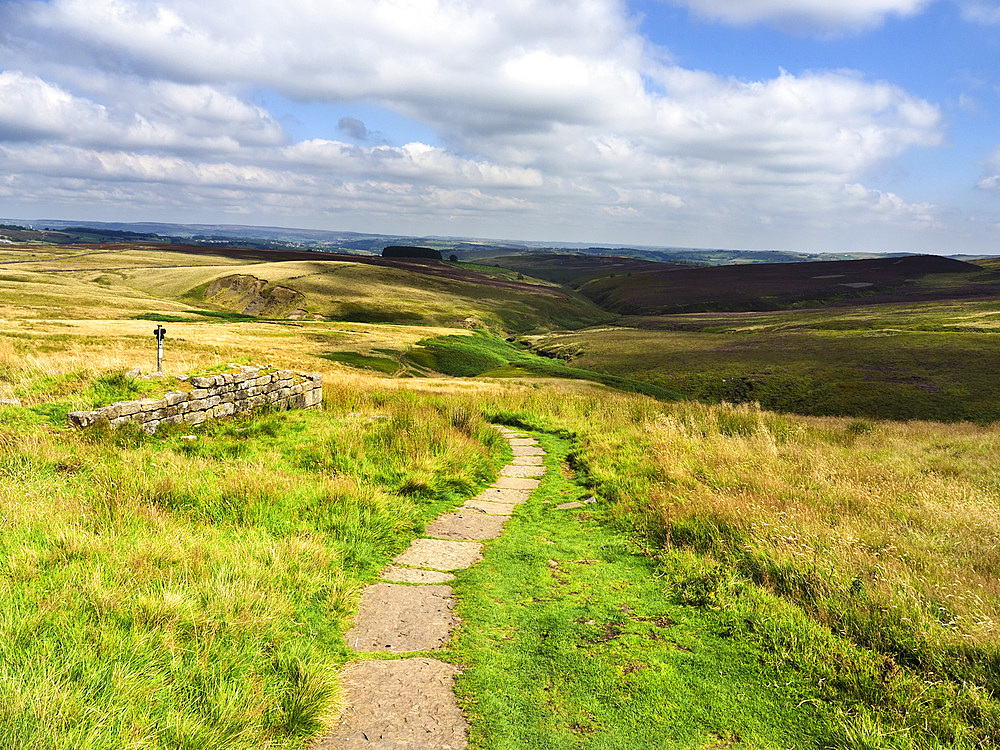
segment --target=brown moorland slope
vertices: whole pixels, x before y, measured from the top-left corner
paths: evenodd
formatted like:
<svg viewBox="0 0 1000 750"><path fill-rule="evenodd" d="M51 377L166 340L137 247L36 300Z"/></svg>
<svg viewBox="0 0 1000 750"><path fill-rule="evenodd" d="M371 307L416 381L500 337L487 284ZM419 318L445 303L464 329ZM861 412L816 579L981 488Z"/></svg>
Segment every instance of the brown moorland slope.
<svg viewBox="0 0 1000 750"><path fill-rule="evenodd" d="M553 282L577 287L595 279L648 271L661 271L689 267L684 265L623 256L568 253L538 252L493 257L490 261L496 265Z"/></svg>
<svg viewBox="0 0 1000 750"><path fill-rule="evenodd" d="M862 297L868 302L885 302L921 299L957 298L1000 294L1000 275L972 264L940 256L919 255L900 257L858 260L700 267L684 267L645 271L593 280L584 285L581 292L604 308L618 313L643 315L690 312L773 310L803 303L824 304Z"/></svg>

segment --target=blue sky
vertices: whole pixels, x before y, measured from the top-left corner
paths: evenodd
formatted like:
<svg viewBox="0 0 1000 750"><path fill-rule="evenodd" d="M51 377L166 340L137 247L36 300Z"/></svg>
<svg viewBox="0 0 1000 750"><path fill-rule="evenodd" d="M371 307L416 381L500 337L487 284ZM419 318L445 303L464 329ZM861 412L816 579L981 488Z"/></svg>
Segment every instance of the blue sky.
<svg viewBox="0 0 1000 750"><path fill-rule="evenodd" d="M1 0L0 13L0 217L265 224L359 231L601 243L833 251L1000 252L1000 3L996 0L498 0L244 0L238 4L197 0Z"/></svg>

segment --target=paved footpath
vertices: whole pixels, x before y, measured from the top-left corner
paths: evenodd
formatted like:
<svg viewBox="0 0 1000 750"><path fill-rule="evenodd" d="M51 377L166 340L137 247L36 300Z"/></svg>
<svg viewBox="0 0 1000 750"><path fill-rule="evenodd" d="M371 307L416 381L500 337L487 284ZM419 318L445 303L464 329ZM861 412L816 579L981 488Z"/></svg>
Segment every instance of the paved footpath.
<svg viewBox="0 0 1000 750"><path fill-rule="evenodd" d="M498 427L512 446L514 460L502 469L498 481L454 512L444 514L427 526L426 537L417 539L381 573L382 581L364 589L354 626L344 637L354 651L399 654L440 649L447 643L458 620L453 614L456 599L449 582L455 579L452 571L469 567L482 558L483 541L499 536L517 504L525 503L544 473L544 453L534 438L510 428ZM312 746L312 750L456 750L467 747L467 724L454 695L455 666L432 658L410 658L355 661L340 674L344 707L339 726Z"/></svg>

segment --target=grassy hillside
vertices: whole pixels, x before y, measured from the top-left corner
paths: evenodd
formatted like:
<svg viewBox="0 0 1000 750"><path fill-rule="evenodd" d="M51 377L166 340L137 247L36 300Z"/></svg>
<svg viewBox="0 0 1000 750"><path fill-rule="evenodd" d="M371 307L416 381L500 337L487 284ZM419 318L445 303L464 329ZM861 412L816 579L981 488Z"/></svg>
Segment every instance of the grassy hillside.
<svg viewBox="0 0 1000 750"><path fill-rule="evenodd" d="M955 301L764 313L714 313L621 319L621 327L604 327L528 338L534 349L564 359L573 366L615 374L662 386L688 397L717 402L758 402L769 409L813 415L847 415L891 419L920 419L992 421L1000 418L1000 386L992 375L1000 366L1000 353L994 340L1000 327L1000 311L995 302Z"/></svg>
<svg viewBox="0 0 1000 750"><path fill-rule="evenodd" d="M264 312L264 317L327 318L357 322L415 323L427 325L480 326L513 331L579 327L607 320L612 317L581 296L546 283L519 280L513 272L470 268L455 264L270 251L164 245L155 247L118 245L85 247L0 248L0 290L6 292L4 302L21 316L45 317L54 306L70 317L120 317L128 311L175 314L187 308L194 313L204 309L257 314ZM231 276L251 277L262 282L258 291L265 299L274 292L287 293L287 304L249 306L249 298L241 294L207 294L211 282Z"/></svg>

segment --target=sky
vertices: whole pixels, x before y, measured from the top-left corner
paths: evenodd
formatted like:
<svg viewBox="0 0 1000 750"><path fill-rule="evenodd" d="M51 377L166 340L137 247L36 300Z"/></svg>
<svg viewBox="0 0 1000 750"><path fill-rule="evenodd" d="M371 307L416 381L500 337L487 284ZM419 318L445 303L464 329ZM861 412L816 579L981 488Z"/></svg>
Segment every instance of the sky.
<svg viewBox="0 0 1000 750"><path fill-rule="evenodd" d="M600 244L834 251L1000 254L1000 0L239 0L0 0L0 215L8 218L249 224L411 235L432 235Z"/></svg>

